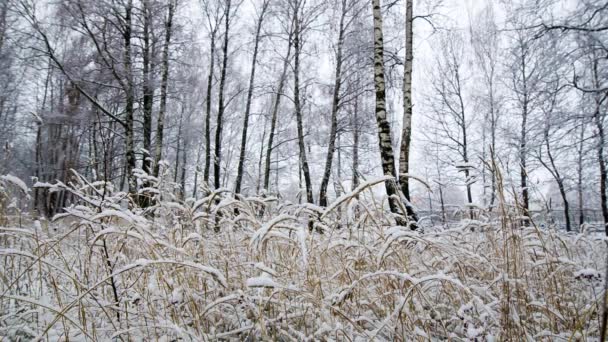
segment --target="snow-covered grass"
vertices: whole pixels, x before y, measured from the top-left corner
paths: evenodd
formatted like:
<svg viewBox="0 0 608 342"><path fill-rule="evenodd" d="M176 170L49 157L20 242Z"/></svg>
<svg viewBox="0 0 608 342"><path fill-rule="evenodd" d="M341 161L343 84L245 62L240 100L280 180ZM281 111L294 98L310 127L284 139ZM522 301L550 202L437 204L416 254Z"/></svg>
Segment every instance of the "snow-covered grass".
<svg viewBox="0 0 608 342"><path fill-rule="evenodd" d="M597 340L601 313L606 246L601 235L568 235L554 231L520 226L515 214L502 207L503 215L496 221L465 221L448 228L427 227L424 233L396 226L380 200L371 197L372 182L357 189L357 196L344 196L326 210L308 205L298 205L260 197L235 200L229 192L213 193L201 200L176 201L169 194L153 208L120 209L126 195L101 182L90 184L83 182L67 188L76 193L82 204L69 208L53 222L33 221L20 227L7 225L0 228L0 340L134 340L157 341L245 340L429 340Z"/></svg>

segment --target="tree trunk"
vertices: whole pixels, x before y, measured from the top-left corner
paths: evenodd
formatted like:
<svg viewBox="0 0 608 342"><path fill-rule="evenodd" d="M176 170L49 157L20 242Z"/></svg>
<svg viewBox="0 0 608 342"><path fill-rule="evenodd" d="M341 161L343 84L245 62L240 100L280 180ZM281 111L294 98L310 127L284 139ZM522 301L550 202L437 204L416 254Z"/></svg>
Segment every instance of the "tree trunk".
<svg viewBox="0 0 608 342"><path fill-rule="evenodd" d="M375 109L378 131L379 151L380 149L382 167L384 175L389 175L395 178L395 181L386 181L385 186L388 197L389 206L391 211L395 216L398 224L405 224L404 220L400 218L399 206L398 199L394 197L398 195L398 187L396 182L396 174L394 157L391 138L390 125L387 119L385 86L384 73L384 52L382 22L382 17L380 4L380 0L372 0L374 27L374 73L375 95Z"/></svg>
<svg viewBox="0 0 608 342"><path fill-rule="evenodd" d="M557 168L554 157L551 151L551 145L549 139L549 126L550 118L545 118L545 123L546 121L544 133L545 146L547 150L547 155L549 159L550 165L546 165L541 159L541 163L547 168L554 178L558 186L559 191L564 205L564 211L566 227L566 231L569 232L571 231L571 224L569 210L569 203L567 199L566 191L564 185L564 180L560 174Z"/></svg>
<svg viewBox="0 0 608 342"><path fill-rule="evenodd" d="M187 158L189 143L188 139L184 138L184 145L182 150L181 177L180 198L185 201L186 193L186 182L187 162Z"/></svg>
<svg viewBox="0 0 608 342"><path fill-rule="evenodd" d="M342 81L342 59L345 30L345 25L344 21L347 10L345 7L345 3L343 0L339 26L339 32L337 48L334 86L332 103L331 120L331 126L324 172L319 192L319 205L324 207L327 206L327 189L331 172L333 157L335 150L335 145L337 130L337 116L340 104L340 89Z"/></svg>
<svg viewBox="0 0 608 342"><path fill-rule="evenodd" d="M214 69L215 41L217 30L217 26L211 31L210 48L210 57L209 72L207 84L206 97L206 105L205 128L205 163L203 176L203 180L208 186L209 182L210 169L211 161L211 119L210 121L211 115L212 86Z"/></svg>
<svg viewBox="0 0 608 342"><path fill-rule="evenodd" d="M131 45L132 31L132 25L131 20L133 4L131 0L129 0L126 6L126 11L124 19L125 23L123 36L124 42L124 62L126 77L126 101L125 110L126 116L125 120L126 154L126 167L125 174L128 184L128 192L132 195L136 194L136 182L133 174L136 164L135 154L134 131L134 89L132 70Z"/></svg>
<svg viewBox="0 0 608 342"><path fill-rule="evenodd" d="M143 141L144 151L142 159L142 167L145 172L152 175L151 160L152 120L153 102L154 90L151 78L153 74L154 65L151 60L152 56L150 52L150 38L151 22L149 4L149 0L145 0L143 3L144 28L143 26L143 108Z"/></svg>
<svg viewBox="0 0 608 342"><path fill-rule="evenodd" d="M254 47L248 91L245 111L243 125L241 141L241 147L237 172L235 191L237 194L241 192L241 188L246 155L247 135L252 98L254 86L255 74L259 44L264 16L269 4L269 1L264 1L260 15L257 21Z"/></svg>
<svg viewBox="0 0 608 342"><path fill-rule="evenodd" d="M267 192L269 189L271 162L271 157L273 149L273 145L276 128L278 113L281 99L287 75L292 44L291 42L292 32L290 32L288 38L288 47L287 54L284 60L282 72L279 81L277 92L275 96L275 101L272 108L271 124L265 159L264 178L263 187Z"/></svg>
<svg viewBox="0 0 608 342"><path fill-rule="evenodd" d="M520 163L520 183L522 194L522 208L524 216L529 217L529 194L527 180L526 160L527 146L527 130L528 108L528 92L527 85L526 62L526 53L522 47L521 58L521 72L523 88L522 93L523 98L522 109L522 117L520 139L520 149L519 153ZM523 224L528 225L530 221L526 220Z"/></svg>
<svg viewBox="0 0 608 342"><path fill-rule="evenodd" d="M410 201L409 185L409 181L408 177L402 175L409 173L409 165L412 123L412 78L413 56L413 0L406 0L405 36L405 58L403 84L403 111L404 109L399 165L399 179L403 195Z"/></svg>
<svg viewBox="0 0 608 342"><path fill-rule="evenodd" d="M598 161L600 172L600 187L601 207L606 235L608 236L608 198L606 186L608 179L604 154L605 136L603 125L603 119L601 116L600 110L601 101L596 98L596 108L594 114L594 119L597 130L598 145L597 152Z"/></svg>
<svg viewBox="0 0 608 342"><path fill-rule="evenodd" d="M294 40L294 102L296 115L298 140L300 161L306 188L306 197L308 203L314 203L313 194L309 168L306 153L306 147L304 139L304 134L302 112L300 100L300 85L299 81L300 55L300 24L298 16L298 13L300 9L300 3L296 1L296 5L294 11L294 23L295 25Z"/></svg>
<svg viewBox="0 0 608 342"><path fill-rule="evenodd" d="M358 166L359 162L359 141L360 137L358 117L358 97L355 97L354 102L353 116L351 126L352 124L353 136L353 147L352 170L353 174L352 179L352 190L354 190L359 184Z"/></svg>
<svg viewBox="0 0 608 342"><path fill-rule="evenodd" d="M159 178L160 167L160 163L162 156L164 125L166 111L167 95L169 72L169 52L175 6L174 0L170 0L168 6L168 15L165 24L166 31L162 57L162 70L161 83L160 106L158 115L156 139L155 154L154 176Z"/></svg>
<svg viewBox="0 0 608 342"><path fill-rule="evenodd" d="M179 179L178 174L179 176L179 170L180 154L182 150L181 141L182 143L183 127L183 117L184 107L182 104L182 110L181 110L179 119L177 139L176 144L175 160L174 171L174 183L176 183L177 184Z"/></svg>
<svg viewBox="0 0 608 342"><path fill-rule="evenodd" d="M222 67L221 68L218 101L217 125L216 129L215 140L214 169L214 187L218 190L221 186L221 143L223 124L223 115L225 110L224 95L224 91L228 59L229 30L230 26L230 18L231 0L227 0L225 12L225 30L224 34Z"/></svg>
<svg viewBox="0 0 608 342"><path fill-rule="evenodd" d="M577 169L577 193L578 197L579 217L579 231L584 223L585 218L584 215L583 185L583 162L584 148L585 126L585 122L581 122L581 130L579 138L578 148Z"/></svg>

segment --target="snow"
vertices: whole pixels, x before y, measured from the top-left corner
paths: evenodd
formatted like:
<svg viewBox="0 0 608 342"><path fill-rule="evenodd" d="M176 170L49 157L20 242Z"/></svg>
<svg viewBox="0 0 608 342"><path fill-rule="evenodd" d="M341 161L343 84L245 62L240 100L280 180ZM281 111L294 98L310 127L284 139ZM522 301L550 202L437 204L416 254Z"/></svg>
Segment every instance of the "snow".
<svg viewBox="0 0 608 342"><path fill-rule="evenodd" d="M30 191L26 184L19 178L9 174L1 176L0 175L0 179L1 179L10 183L18 187L23 193L27 195Z"/></svg>
<svg viewBox="0 0 608 342"><path fill-rule="evenodd" d="M503 321L518 322L524 318L529 339L574 337L573 318L588 323L576 325L582 337L596 339L597 321L580 319L600 305L603 275L598 269L605 261L604 239L588 234L568 235L553 230L513 229L484 218L451 223L429 233L394 225L384 206L363 195L350 207L364 207L357 218L347 210L324 211L322 220L316 207L279 201L259 210L262 200L254 197L243 200L220 191L200 200L179 201L177 196L162 194L153 208L140 209L132 203L120 209L126 194L108 188L103 202L90 187L106 187L100 183L70 190L83 197L77 204L64 210L54 222L25 218L22 228L0 226L0 261L14 269L1 275L8 280L0 282L0 291L7 300L1 303L5 325L28 331L27 341L36 336L47 339L106 340L128 336L135 340L202 340L255 338L261 340L277 332L296 340L406 340L410 338L496 341L504 338ZM373 179L355 190L361 192L390 178ZM215 214L223 214L220 232L213 231ZM556 278L565 290L546 294ZM340 198L334 209L354 198L353 192ZM307 228L309 222L324 229L323 234ZM509 303L509 316L502 315L504 304ZM35 313L30 322L19 318ZM0 339L8 333L0 326ZM114 297L113 285L117 289L118 306Z"/></svg>
<svg viewBox="0 0 608 342"><path fill-rule="evenodd" d="M577 271L573 273L574 278L579 279L599 279L602 277L600 272L594 269L590 268L586 268Z"/></svg>
<svg viewBox="0 0 608 342"><path fill-rule="evenodd" d="M345 194L339 197L326 208L321 218L323 218L344 202L345 202L359 194L366 189L377 184L394 179L394 177L390 176L385 176L368 181L362 183L350 193Z"/></svg>
<svg viewBox="0 0 608 342"><path fill-rule="evenodd" d="M256 287L275 288L282 287L274 281L268 274L264 274L261 276L249 278L247 279L246 284L247 287Z"/></svg>

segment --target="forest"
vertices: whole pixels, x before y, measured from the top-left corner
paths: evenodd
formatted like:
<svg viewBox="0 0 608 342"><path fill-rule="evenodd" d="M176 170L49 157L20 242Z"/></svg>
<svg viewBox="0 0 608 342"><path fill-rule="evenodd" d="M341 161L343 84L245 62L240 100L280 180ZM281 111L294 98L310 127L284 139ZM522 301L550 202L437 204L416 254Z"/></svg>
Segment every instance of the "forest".
<svg viewBox="0 0 608 342"><path fill-rule="evenodd" d="M0 341L22 341L608 341L608 177L605 133L608 114L608 0L0 0Z"/></svg>

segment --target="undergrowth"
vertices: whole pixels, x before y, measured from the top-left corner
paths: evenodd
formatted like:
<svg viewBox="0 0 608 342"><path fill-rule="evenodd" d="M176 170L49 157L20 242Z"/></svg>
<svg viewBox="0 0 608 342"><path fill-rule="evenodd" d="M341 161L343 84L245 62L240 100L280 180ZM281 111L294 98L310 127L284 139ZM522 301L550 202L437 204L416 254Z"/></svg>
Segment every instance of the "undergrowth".
<svg viewBox="0 0 608 342"><path fill-rule="evenodd" d="M382 181L369 182L325 208L280 201L270 196L237 198L227 190L210 191L204 199L179 201L162 184L141 194L155 197L154 205L143 209L134 204L138 202L104 182L89 183L81 176L77 184L36 184L54 190L70 191L79 201L49 221L27 219L20 228L15 222L4 222L0 232L0 340L162 341L249 340L303 341L308 340L491 340L598 340L603 291L602 274L606 249L602 236L565 234L554 230L522 225L515 210L502 202L499 217L478 213L479 218L444 227L426 227L424 232L396 226L383 201L372 195L371 188Z"/></svg>

